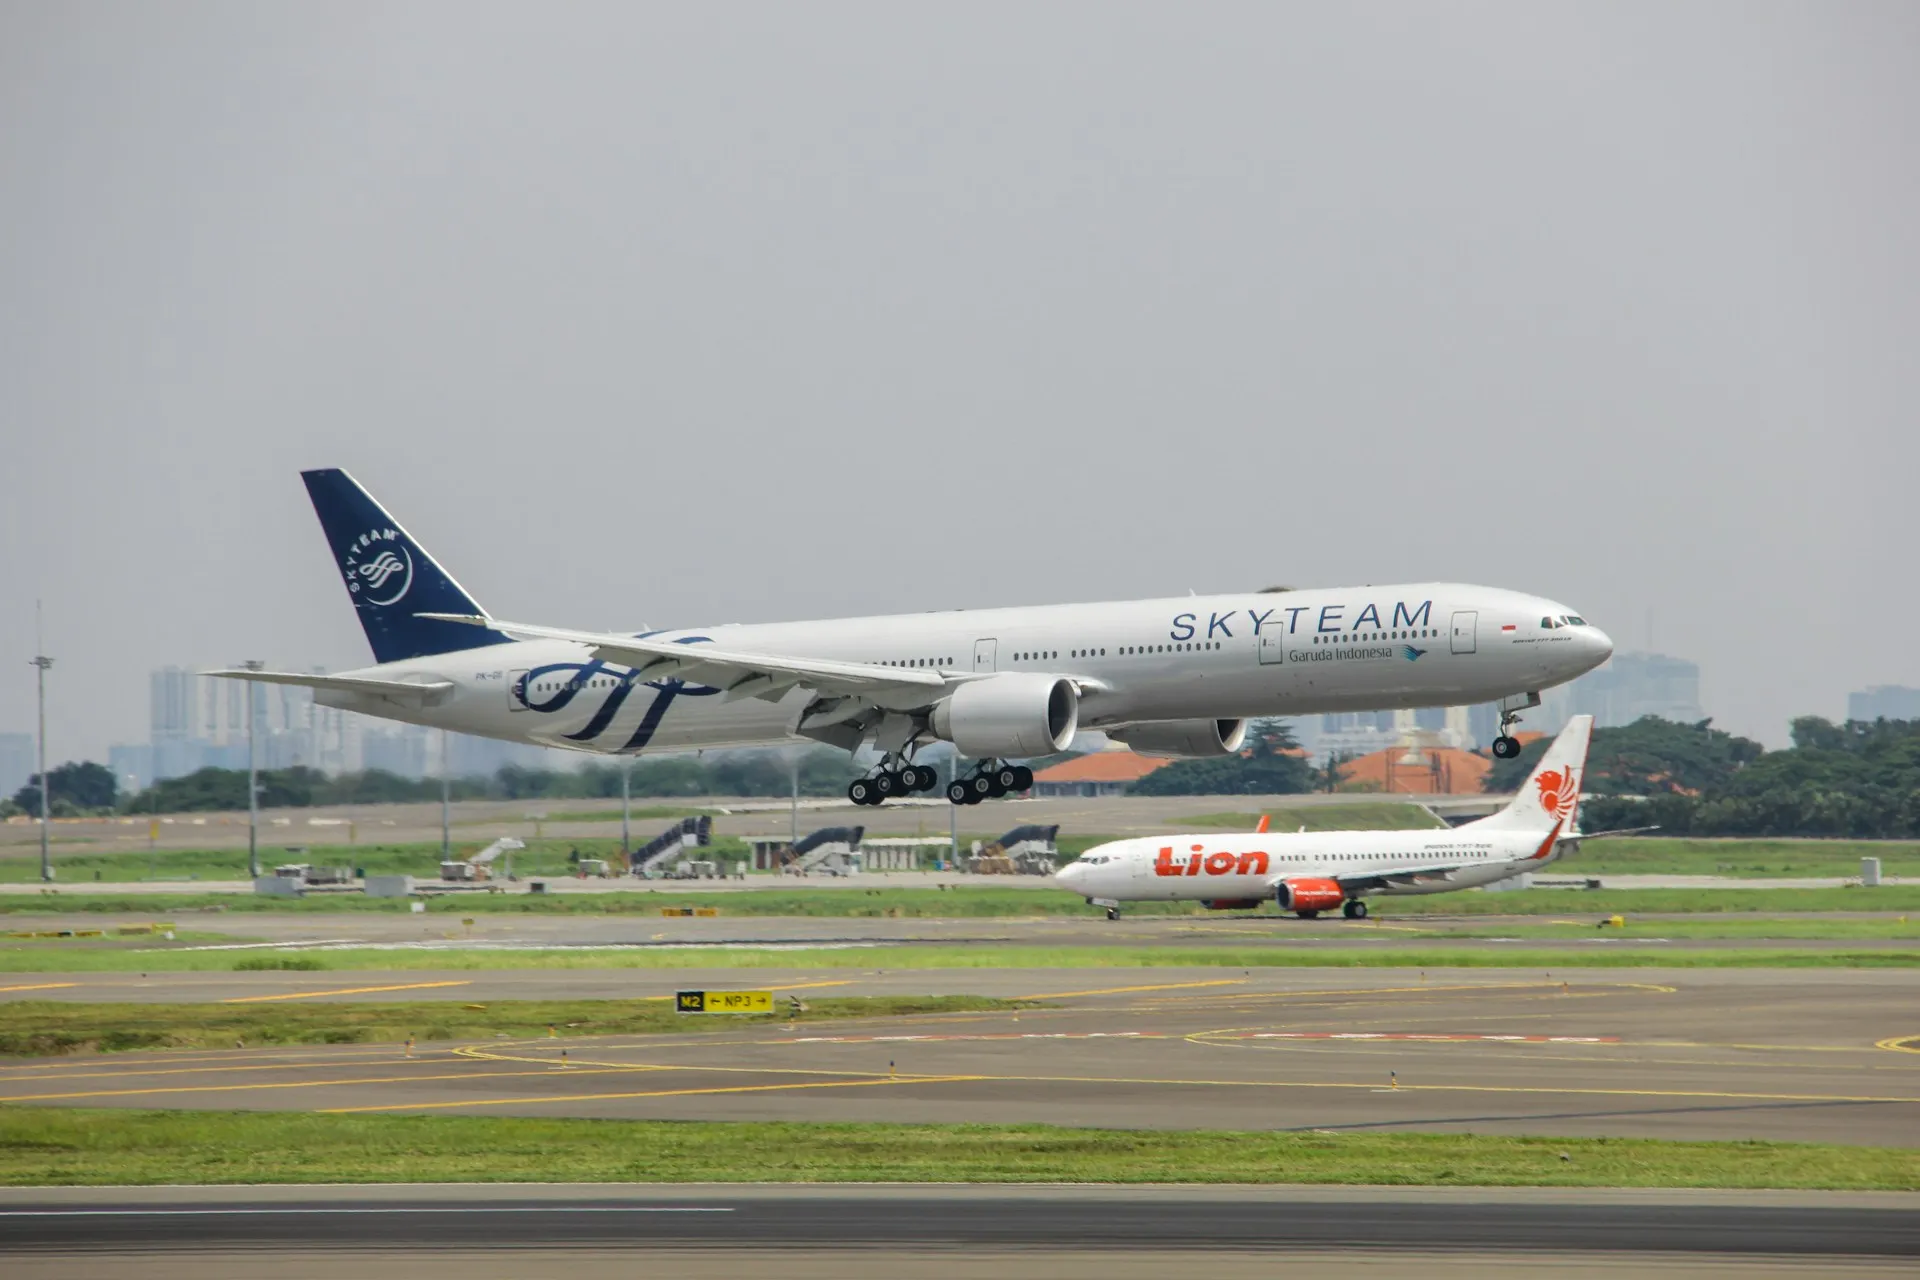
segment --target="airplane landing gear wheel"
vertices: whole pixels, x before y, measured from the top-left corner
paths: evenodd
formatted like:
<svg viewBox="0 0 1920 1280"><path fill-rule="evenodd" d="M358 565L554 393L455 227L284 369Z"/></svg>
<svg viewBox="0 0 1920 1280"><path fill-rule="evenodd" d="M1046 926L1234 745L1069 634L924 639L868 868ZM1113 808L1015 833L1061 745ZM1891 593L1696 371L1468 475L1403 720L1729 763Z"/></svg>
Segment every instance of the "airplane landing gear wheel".
<svg viewBox="0 0 1920 1280"><path fill-rule="evenodd" d="M1106 918L1110 921L1117 921L1120 917L1120 910L1116 907L1110 907L1106 909Z"/></svg>
<svg viewBox="0 0 1920 1280"><path fill-rule="evenodd" d="M1357 899L1350 899L1343 904L1343 915L1349 919L1366 919L1369 914L1369 908L1363 900Z"/></svg>
<svg viewBox="0 0 1920 1280"><path fill-rule="evenodd" d="M1032 790L1034 779L1033 771L1025 766L1015 766L1012 770L1014 777L1010 790L1022 793Z"/></svg>
<svg viewBox="0 0 1920 1280"><path fill-rule="evenodd" d="M908 764L899 771L897 777L900 791L904 793L913 793L928 789L933 783L933 772L931 768L922 768Z"/></svg>
<svg viewBox="0 0 1920 1280"><path fill-rule="evenodd" d="M1492 753L1496 758L1507 759L1517 757L1520 753L1521 747L1516 738L1503 734L1494 739L1491 745Z"/></svg>
<svg viewBox="0 0 1920 1280"><path fill-rule="evenodd" d="M952 804L959 805L966 805L973 802L967 786L963 781L954 781L947 786L946 791L947 797Z"/></svg>
<svg viewBox="0 0 1920 1280"><path fill-rule="evenodd" d="M872 779L858 779L849 785L847 791L848 799L857 806L876 805L882 799Z"/></svg>

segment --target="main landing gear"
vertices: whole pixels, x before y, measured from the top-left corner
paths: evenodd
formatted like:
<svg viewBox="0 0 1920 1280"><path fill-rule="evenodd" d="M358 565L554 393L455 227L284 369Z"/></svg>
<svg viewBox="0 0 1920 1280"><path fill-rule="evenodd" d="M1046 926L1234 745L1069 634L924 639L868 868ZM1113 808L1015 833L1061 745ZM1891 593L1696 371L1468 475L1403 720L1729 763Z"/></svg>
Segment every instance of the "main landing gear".
<svg viewBox="0 0 1920 1280"><path fill-rule="evenodd" d="M955 805L973 805L987 799L996 799L1012 793L1028 791L1033 785L1033 774L1031 768L1006 764L1002 761L984 760L965 776L952 781L946 789L947 798Z"/></svg>
<svg viewBox="0 0 1920 1280"><path fill-rule="evenodd" d="M878 806L893 796L929 791L937 785L937 775L931 767L915 765L901 757L890 754L869 775L850 784L846 793L853 804L863 806Z"/></svg>
<svg viewBox="0 0 1920 1280"><path fill-rule="evenodd" d="M1366 919L1369 914L1369 909L1364 899L1347 899L1342 908L1344 917L1348 919Z"/></svg>

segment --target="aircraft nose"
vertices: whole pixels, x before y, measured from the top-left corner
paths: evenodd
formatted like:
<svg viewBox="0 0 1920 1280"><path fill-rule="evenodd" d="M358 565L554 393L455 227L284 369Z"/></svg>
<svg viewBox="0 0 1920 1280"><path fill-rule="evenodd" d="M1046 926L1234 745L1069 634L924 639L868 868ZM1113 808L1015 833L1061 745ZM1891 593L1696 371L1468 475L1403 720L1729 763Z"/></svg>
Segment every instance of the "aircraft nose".
<svg viewBox="0 0 1920 1280"><path fill-rule="evenodd" d="M1608 635L1599 628L1590 626L1586 630L1586 642L1593 652L1597 661L1604 661L1612 656L1614 649L1613 643Z"/></svg>

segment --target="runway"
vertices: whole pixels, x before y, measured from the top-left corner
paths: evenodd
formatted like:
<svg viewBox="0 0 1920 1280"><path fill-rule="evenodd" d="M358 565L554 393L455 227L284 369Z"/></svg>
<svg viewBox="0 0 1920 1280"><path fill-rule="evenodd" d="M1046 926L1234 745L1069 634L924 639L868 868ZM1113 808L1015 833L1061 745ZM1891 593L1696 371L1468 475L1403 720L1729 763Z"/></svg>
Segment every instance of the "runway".
<svg viewBox="0 0 1920 1280"><path fill-rule="evenodd" d="M12 1275L35 1277L83 1266L89 1275L116 1275L115 1258L137 1262L143 1275L231 1275L234 1260L276 1258L275 1275L613 1274L581 1263L619 1261L631 1273L718 1275L751 1259L777 1275L1165 1275L1170 1265L1245 1276L1282 1258L1296 1274L1451 1274L1463 1264L1533 1274L1570 1259L1584 1259L1587 1274L1821 1274L1892 1275L1920 1255L1920 1196L1896 1195L1328 1188L1195 1188L615 1187L166 1188L126 1191L24 1189L0 1194L0 1250ZM447 1266L442 1249L483 1250L512 1270ZM317 1256L334 1269L311 1270Z"/></svg>
<svg viewBox="0 0 1920 1280"><path fill-rule="evenodd" d="M1920 1032L1909 1011L1910 978L1889 972L1639 971L1549 977L1536 971L1186 970L776 971L615 975L629 997L664 996L676 985L771 985L824 994L954 991L1043 999L1045 1006L1012 1013L751 1024L686 1034L421 1044L411 1059L389 1046L351 1045L79 1056L0 1067L0 1104L697 1119L1021 1123L1100 1127L1415 1131L1809 1141L1920 1146L1920 1055L1899 1045ZM417 971L391 975L392 992L367 975L263 974L159 975L169 981L262 980L290 995L356 999L524 995L606 976L533 971L446 977L465 986L404 990L435 978Z"/></svg>

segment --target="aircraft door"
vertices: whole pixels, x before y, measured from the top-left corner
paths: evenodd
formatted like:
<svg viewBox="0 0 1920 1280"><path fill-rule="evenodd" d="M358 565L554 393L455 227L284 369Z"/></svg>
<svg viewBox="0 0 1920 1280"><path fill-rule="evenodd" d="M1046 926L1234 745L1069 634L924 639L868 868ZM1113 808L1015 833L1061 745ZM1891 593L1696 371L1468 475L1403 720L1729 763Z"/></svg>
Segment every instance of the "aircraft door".
<svg viewBox="0 0 1920 1280"><path fill-rule="evenodd" d="M528 708L526 684L528 676L528 670L515 670L508 672L507 692L510 711L523 711Z"/></svg>
<svg viewBox="0 0 1920 1280"><path fill-rule="evenodd" d="M1451 653L1456 654L1475 654L1476 647L1477 611L1457 611L1452 614L1451 635Z"/></svg>
<svg viewBox="0 0 1920 1280"><path fill-rule="evenodd" d="M1264 629L1258 638L1258 660L1261 665L1282 665L1286 662L1285 642L1286 638L1284 630L1277 628L1269 634Z"/></svg>
<svg viewBox="0 0 1920 1280"><path fill-rule="evenodd" d="M975 640L974 649L973 669L976 673L997 671L997 638L984 638Z"/></svg>

